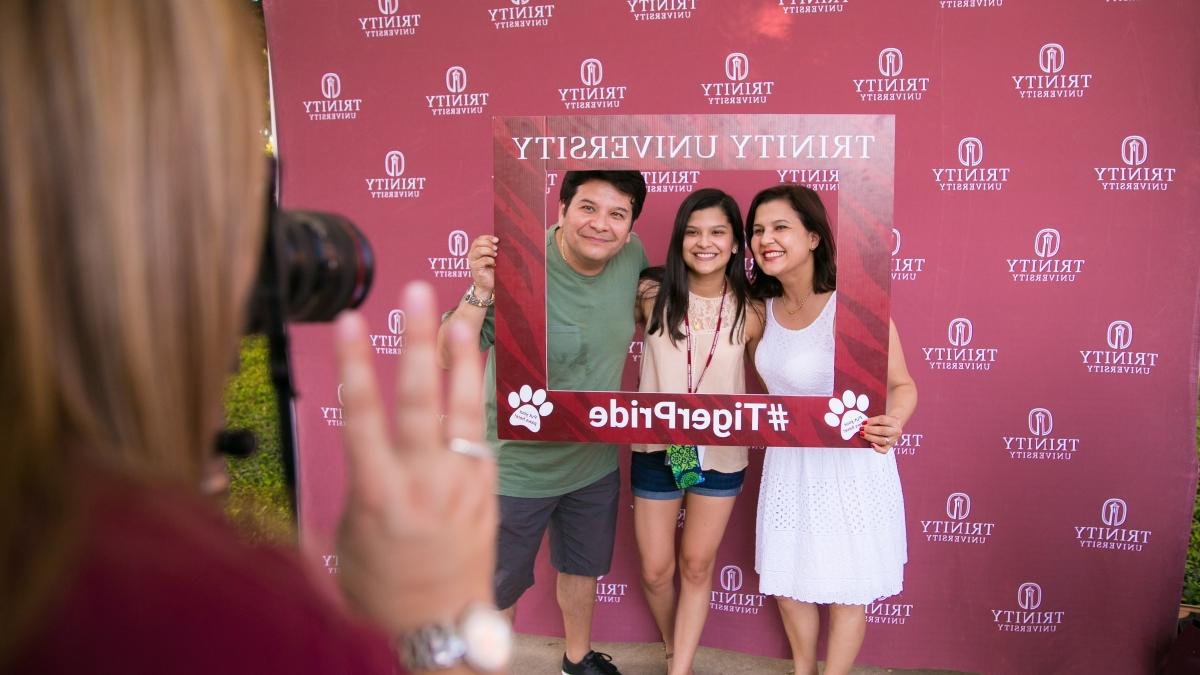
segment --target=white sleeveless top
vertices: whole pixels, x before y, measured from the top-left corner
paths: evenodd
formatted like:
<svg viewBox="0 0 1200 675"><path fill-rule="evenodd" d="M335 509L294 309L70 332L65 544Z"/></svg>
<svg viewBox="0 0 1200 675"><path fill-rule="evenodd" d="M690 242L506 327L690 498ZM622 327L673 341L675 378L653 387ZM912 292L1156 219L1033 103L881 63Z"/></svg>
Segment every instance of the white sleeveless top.
<svg viewBox="0 0 1200 675"><path fill-rule="evenodd" d="M768 301L766 311L767 317L763 338L756 351L755 362L758 373L771 394L809 396L832 395L834 386L834 323L836 300L836 292L831 295L822 311L810 325L801 329L788 329L778 323L773 313L773 299Z"/></svg>

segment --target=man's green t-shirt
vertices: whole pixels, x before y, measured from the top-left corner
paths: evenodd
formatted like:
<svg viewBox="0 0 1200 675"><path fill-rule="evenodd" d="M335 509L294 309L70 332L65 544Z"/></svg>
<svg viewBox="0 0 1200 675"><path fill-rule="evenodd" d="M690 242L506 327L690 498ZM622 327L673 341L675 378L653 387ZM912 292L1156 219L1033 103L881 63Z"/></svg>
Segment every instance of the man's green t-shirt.
<svg viewBox="0 0 1200 675"><path fill-rule="evenodd" d="M556 390L619 391L622 373L635 326L634 308L639 272L649 265L640 241L635 234L599 275L591 277L578 274L563 261L554 238L557 225L546 233L546 286L548 386ZM480 335L481 347L489 348L484 377L485 385L486 438L496 450L499 464L499 495L519 497L542 497L562 495L587 485L617 469L617 446L612 444L502 440L497 439L497 398L495 374L494 313L489 309Z"/></svg>

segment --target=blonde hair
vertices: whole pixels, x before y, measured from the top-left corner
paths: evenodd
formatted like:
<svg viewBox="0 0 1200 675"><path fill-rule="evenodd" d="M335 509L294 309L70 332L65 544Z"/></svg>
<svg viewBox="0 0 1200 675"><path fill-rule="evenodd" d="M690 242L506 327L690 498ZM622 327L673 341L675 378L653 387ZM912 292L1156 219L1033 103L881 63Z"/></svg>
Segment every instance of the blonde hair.
<svg viewBox="0 0 1200 675"><path fill-rule="evenodd" d="M0 3L0 337L0 425L6 440L0 452L0 647L0 666L30 628L66 569L82 506L72 495L82 474L95 467L124 476L196 485L220 418L221 387L235 361L245 298L261 246L265 169L260 130L265 117L261 51L242 3L207 0L15 0Z"/></svg>

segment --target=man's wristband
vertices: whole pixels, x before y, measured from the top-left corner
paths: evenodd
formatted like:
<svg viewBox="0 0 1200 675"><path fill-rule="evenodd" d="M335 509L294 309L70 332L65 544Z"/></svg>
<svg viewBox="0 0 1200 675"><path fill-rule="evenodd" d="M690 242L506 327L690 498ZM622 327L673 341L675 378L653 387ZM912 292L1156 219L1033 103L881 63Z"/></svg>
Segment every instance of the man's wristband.
<svg viewBox="0 0 1200 675"><path fill-rule="evenodd" d="M486 300L481 299L475 295L475 286L472 284L463 298L464 301L471 305L482 308L487 308L493 306L495 301L494 294Z"/></svg>

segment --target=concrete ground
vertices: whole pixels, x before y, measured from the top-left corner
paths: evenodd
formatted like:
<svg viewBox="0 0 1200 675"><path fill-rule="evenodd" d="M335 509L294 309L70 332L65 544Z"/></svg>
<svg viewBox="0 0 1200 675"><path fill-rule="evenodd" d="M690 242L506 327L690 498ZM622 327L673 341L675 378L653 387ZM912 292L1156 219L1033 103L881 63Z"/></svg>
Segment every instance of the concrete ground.
<svg viewBox="0 0 1200 675"><path fill-rule="evenodd" d="M792 672L791 661L748 655L730 651L700 647L694 666L694 675L785 675ZM511 672L514 675L554 675L559 674L564 647L562 638L517 633L515 637L515 649ZM594 643L594 650L610 654L624 675L661 675L666 672L661 643ZM951 671L890 669L864 666L856 668L853 672L860 675L880 675L887 673L910 675L959 675Z"/></svg>

